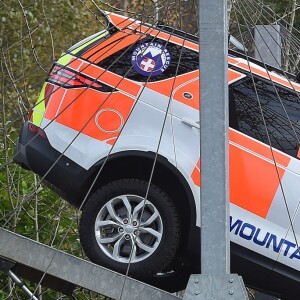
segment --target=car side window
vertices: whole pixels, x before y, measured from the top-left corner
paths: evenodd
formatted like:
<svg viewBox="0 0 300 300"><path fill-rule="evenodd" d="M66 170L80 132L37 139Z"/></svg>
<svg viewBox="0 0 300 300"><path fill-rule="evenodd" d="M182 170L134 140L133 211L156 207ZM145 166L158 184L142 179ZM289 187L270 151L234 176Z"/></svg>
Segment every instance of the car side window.
<svg viewBox="0 0 300 300"><path fill-rule="evenodd" d="M109 57L100 62L99 65L103 68L132 80L143 82L150 82L162 80L186 73L199 69L199 56L198 52L193 51L182 46L151 36L147 36L147 37L135 44L129 46L118 51ZM170 55L170 64L162 73L157 75L153 73L149 72L150 76L145 74L141 74L135 70L132 64L132 56L135 50L140 46L147 43L157 43L166 48Z"/></svg>
<svg viewBox="0 0 300 300"><path fill-rule="evenodd" d="M276 86L269 82L259 79L254 79L255 87L252 79L249 78L242 82L232 85L230 89L230 110L235 110L230 112L231 117L230 126L240 131L245 134L265 143L269 145L268 135L269 135L271 146L292 156L297 157L300 135L300 97L296 92Z"/></svg>

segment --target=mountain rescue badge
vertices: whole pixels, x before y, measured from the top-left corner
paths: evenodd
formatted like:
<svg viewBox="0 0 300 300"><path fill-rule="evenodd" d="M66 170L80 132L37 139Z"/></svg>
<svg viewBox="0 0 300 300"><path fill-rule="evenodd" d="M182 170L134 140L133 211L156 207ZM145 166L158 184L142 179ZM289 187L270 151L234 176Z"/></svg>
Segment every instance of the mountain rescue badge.
<svg viewBox="0 0 300 300"><path fill-rule="evenodd" d="M144 43L135 48L132 54L131 61L132 65L137 72L145 76L157 76L163 73L169 66L171 61L171 57L169 52L165 46L159 43L155 42L151 42L149 43Z"/></svg>

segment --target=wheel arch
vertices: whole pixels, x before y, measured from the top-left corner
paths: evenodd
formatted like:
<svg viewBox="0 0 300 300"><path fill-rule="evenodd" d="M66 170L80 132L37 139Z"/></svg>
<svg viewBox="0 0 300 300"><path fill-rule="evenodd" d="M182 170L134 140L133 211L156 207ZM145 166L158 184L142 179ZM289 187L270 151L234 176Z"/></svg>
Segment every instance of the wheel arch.
<svg viewBox="0 0 300 300"><path fill-rule="evenodd" d="M152 179L152 183L164 190L174 201L180 215L183 229L183 238L182 245L186 244L188 239L189 234L184 234L190 232L191 228L195 227L196 221L196 210L195 203L192 191L187 181L182 173L164 157L158 154L156 159L157 159ZM135 178L149 181L154 161L156 154L152 152L134 151L125 151L112 154L108 159L104 159L100 161L93 166L94 171L91 179L94 183L91 192L92 194L100 187L114 180L128 178ZM181 246L182 250L184 250L184 246Z"/></svg>

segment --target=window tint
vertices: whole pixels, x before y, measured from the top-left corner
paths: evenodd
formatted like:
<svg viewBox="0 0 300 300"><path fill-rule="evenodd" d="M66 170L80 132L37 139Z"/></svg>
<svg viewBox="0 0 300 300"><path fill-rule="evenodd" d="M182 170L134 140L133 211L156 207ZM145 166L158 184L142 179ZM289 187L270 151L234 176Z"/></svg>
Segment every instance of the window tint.
<svg viewBox="0 0 300 300"><path fill-rule="evenodd" d="M255 85L258 96L257 98L252 79L248 79L243 82L232 86L230 93L230 126L246 134L267 144L269 144L267 136L266 127L273 147L295 157L297 156L300 134L300 99L296 93L290 90L280 88L262 80L255 79ZM258 103L258 98L261 105L261 110ZM266 123L264 126L263 116Z"/></svg>
<svg viewBox="0 0 300 300"><path fill-rule="evenodd" d="M125 48L117 52L99 63L101 67L109 70L121 76L126 76L126 78L134 80L143 82L147 81L151 82L165 79L186 73L192 71L199 69L199 63L198 53L178 45L150 36L149 36L135 44ZM145 43L158 43L166 47L171 56L170 64L166 70L160 75L156 75L146 76L138 73L132 66L131 58L134 51L138 46ZM176 74L176 72L179 59L180 58L179 68Z"/></svg>

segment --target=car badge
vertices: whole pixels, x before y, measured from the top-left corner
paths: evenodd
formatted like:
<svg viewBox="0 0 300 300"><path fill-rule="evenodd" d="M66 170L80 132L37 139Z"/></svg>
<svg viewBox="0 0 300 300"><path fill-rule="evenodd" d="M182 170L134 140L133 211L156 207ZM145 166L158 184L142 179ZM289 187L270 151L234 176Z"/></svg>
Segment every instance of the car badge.
<svg viewBox="0 0 300 300"><path fill-rule="evenodd" d="M171 61L171 57L169 52L165 46L159 43L155 42L151 42L149 43L143 43L136 47L132 54L131 61L132 65L137 72L145 76L157 76L163 73L169 66Z"/></svg>

